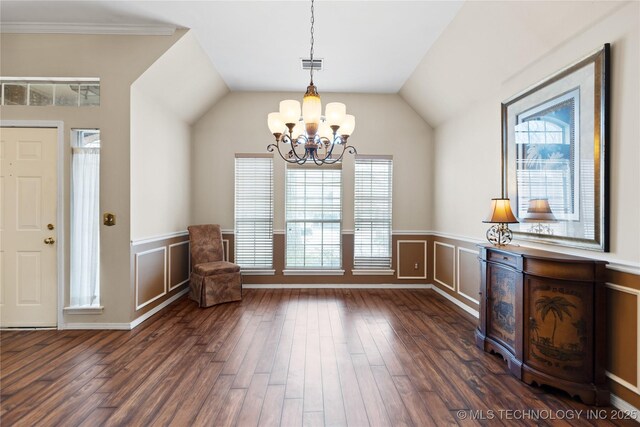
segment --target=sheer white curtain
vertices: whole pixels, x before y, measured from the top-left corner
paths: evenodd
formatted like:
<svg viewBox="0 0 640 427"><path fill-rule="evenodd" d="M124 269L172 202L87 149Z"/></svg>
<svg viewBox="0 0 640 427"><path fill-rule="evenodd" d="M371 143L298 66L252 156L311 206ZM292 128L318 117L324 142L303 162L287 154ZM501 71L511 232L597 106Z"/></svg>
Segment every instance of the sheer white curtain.
<svg viewBox="0 0 640 427"><path fill-rule="evenodd" d="M72 175L71 262L71 283L70 306L99 306L99 222L100 218L99 203L99 176L100 148L73 148Z"/></svg>

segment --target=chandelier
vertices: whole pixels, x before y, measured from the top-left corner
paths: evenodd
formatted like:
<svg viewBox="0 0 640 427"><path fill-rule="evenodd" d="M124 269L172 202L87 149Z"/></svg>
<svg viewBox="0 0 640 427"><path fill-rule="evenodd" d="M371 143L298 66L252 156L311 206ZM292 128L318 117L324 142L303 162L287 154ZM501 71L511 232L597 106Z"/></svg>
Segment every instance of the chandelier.
<svg viewBox="0 0 640 427"><path fill-rule="evenodd" d="M338 102L328 103L323 117L321 100L313 81L314 61L314 0L311 0L310 61L310 83L303 98L302 109L298 100L282 100L279 105L279 112L268 113L268 126L276 141L266 147L270 153L277 149L279 155L288 163L303 164L310 160L317 165L336 163L341 160L345 152L352 154L357 154L355 147L346 144L355 127L355 116L346 114L346 105Z"/></svg>

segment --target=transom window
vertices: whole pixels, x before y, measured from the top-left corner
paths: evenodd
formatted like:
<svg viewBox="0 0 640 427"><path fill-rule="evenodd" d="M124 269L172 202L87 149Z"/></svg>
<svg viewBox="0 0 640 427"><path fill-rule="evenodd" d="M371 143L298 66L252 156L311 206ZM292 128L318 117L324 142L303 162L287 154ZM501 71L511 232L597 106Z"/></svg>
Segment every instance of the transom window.
<svg viewBox="0 0 640 427"><path fill-rule="evenodd" d="M33 106L68 106L75 107L100 106L100 79L96 78L77 79L71 78L35 78L1 77L0 82L1 90L0 94L1 105L8 106L12 105Z"/></svg>

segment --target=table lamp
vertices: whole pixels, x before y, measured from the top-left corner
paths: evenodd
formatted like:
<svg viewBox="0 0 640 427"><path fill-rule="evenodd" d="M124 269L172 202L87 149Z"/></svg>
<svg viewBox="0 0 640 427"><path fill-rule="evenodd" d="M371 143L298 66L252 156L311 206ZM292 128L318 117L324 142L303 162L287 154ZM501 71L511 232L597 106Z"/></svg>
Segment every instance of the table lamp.
<svg viewBox="0 0 640 427"><path fill-rule="evenodd" d="M491 223L496 224L487 230L486 237L490 243L500 246L509 244L512 241L513 235L507 224L512 223L518 223L518 221L512 212L509 198L492 198L491 209L487 219L482 222L487 223Z"/></svg>

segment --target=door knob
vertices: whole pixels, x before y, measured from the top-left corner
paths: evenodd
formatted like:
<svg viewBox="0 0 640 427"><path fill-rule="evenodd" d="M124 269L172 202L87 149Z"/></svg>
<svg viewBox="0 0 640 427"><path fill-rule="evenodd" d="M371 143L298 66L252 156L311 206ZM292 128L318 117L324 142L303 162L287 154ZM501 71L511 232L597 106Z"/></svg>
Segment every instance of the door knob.
<svg viewBox="0 0 640 427"><path fill-rule="evenodd" d="M51 237L47 237L49 238L44 239L44 243L47 244L51 245L55 243L55 240Z"/></svg>
<svg viewBox="0 0 640 427"><path fill-rule="evenodd" d="M55 228L53 224L48 224L47 227L49 230L53 230Z"/></svg>

